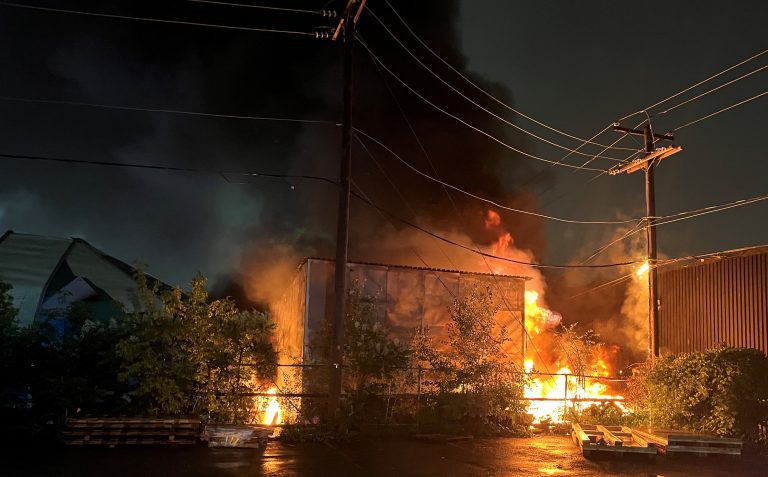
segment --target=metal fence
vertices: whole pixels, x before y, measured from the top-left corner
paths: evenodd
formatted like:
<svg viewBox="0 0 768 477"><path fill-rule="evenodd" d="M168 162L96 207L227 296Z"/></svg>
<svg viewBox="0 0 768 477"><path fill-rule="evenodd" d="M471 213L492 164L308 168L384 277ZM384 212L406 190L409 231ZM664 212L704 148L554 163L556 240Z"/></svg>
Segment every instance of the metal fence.
<svg viewBox="0 0 768 477"><path fill-rule="evenodd" d="M357 393L349 391L359 388L359 383L354 383L349 373L344 373L344 389L343 396L351 414L364 414L370 425L401 426L418 426L421 411L433 404L438 392L437 384L445 371L422 367L390 368L391 379L369 381L365 392ZM627 381L625 379L596 376L569 374L513 372L504 377L510 381L528 384L528 389L536 389L531 383L538 382L545 391L538 395L528 392L517 398L532 409L540 408L543 402L554 409L551 416L553 420L565 420L569 412L576 412L593 405L623 404ZM314 424L319 422L327 404L329 364L280 364L279 379L275 382L276 394L251 393L255 396L276 398L286 413L285 422L297 424ZM594 391L597 386L603 391L597 395Z"/></svg>

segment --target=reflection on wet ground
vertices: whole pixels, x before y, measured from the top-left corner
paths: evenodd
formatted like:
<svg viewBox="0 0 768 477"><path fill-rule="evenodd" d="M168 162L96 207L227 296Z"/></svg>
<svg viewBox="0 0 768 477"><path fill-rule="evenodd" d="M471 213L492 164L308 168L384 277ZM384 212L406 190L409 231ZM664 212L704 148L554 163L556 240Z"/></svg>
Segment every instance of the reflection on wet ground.
<svg viewBox="0 0 768 477"><path fill-rule="evenodd" d="M411 439L370 439L338 444L311 443L293 445L272 441L264 452L247 449L209 449L200 445L193 448L74 448L2 450L3 457L0 463L0 476L18 476L89 477L93 476L182 477L213 476L237 477L254 476L287 477L305 476L320 477L438 476L442 477L561 476L652 476L675 477L692 476L711 477L768 475L768 456L745 456L741 458L715 457L652 458L637 456L628 460L607 459L595 461L585 460L566 436L542 436L529 439L505 438L475 440L445 443L427 442Z"/></svg>

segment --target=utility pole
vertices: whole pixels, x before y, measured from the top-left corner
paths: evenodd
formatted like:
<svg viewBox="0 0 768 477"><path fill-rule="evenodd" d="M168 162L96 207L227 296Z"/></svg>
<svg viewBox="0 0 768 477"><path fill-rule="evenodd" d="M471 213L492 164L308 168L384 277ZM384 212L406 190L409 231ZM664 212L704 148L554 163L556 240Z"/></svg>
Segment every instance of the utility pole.
<svg viewBox="0 0 768 477"><path fill-rule="evenodd" d="M344 43L344 73L342 135L342 149L340 167L339 194L335 264L335 284L334 288L335 304L330 343L330 355L328 401L328 423L333 422L338 412L341 395L342 383L344 336L344 324L346 312L347 288L347 272L349 229L349 219L352 153L351 145L352 123L353 48L356 23L365 5L364 0L355 8L356 0L349 0L332 37L334 41L341 37Z"/></svg>
<svg viewBox="0 0 768 477"><path fill-rule="evenodd" d="M659 356L659 309L656 266L657 260L656 230L652 223L656 215L655 200L654 166L662 160L682 150L680 146L673 146L656 149L655 144L655 139L672 141L675 137L670 133L661 135L654 134L649 120L643 131L621 127L618 123L614 123L613 129L622 133L644 136L644 157L632 161L610 170L609 174L614 175L624 172L630 173L643 169L645 174L646 222L645 226L647 241L649 305L649 352L652 360Z"/></svg>

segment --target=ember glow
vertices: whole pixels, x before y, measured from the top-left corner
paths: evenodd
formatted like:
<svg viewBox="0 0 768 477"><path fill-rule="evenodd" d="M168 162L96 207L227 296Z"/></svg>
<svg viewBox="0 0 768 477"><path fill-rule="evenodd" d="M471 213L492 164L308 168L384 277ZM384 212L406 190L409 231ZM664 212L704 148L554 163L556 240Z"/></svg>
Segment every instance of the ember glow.
<svg viewBox="0 0 768 477"><path fill-rule="evenodd" d="M276 397L277 390L273 387L266 392L271 395L264 413L262 424L274 426L280 424L282 421L282 411Z"/></svg>

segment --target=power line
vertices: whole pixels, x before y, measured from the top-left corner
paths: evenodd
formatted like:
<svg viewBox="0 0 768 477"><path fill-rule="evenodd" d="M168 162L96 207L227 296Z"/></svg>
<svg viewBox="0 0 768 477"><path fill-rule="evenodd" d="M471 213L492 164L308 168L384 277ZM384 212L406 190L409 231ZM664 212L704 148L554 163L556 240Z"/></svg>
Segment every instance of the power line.
<svg viewBox="0 0 768 477"><path fill-rule="evenodd" d="M580 263L587 263L594 258L609 248L616 243L617 243L636 233L643 228L644 221L646 220L642 219L637 222L637 224L628 230L625 234L618 238L613 240L597 249L590 255Z"/></svg>
<svg viewBox="0 0 768 477"><path fill-rule="evenodd" d="M186 0L192 3L210 4L223 6L240 7L255 9L293 13L316 14L333 18L337 17L337 12L335 11L322 9L318 10L299 9L282 7L268 6L249 4L235 3L210 0Z"/></svg>
<svg viewBox="0 0 768 477"><path fill-rule="evenodd" d="M567 147L539 136L532 132L527 130L496 114L470 98L445 80L431 69L423 62L397 38L373 12L369 12L398 44L417 62L427 71L447 87L476 107L497 119L514 128L537 139L553 146L567 151L572 154L590 156L590 154L584 153ZM601 158L617 161L620 159L606 156L601 156ZM367 50L367 45L362 41L360 41Z"/></svg>
<svg viewBox="0 0 768 477"><path fill-rule="evenodd" d="M452 290L447 286L438 273L435 272L413 246L409 245L410 249L418 259L427 269L431 270L435 277L455 300L456 297ZM371 199L367 196L360 186L352 179L352 183L358 192L353 192L351 193L365 202L372 203ZM379 210L375 209L388 224L396 231L398 230L391 218L389 218Z"/></svg>
<svg viewBox="0 0 768 477"><path fill-rule="evenodd" d="M653 104L619 119L618 123L628 118L642 113L666 102L685 93L722 75L738 67L763 55L768 53L768 48L738 63L727 68L676 93Z"/></svg>
<svg viewBox="0 0 768 477"><path fill-rule="evenodd" d="M661 217L654 219L652 226L657 226L675 222L730 209L768 200L768 194L745 199L742 199L728 203L703 208L699 209Z"/></svg>
<svg viewBox="0 0 768 477"><path fill-rule="evenodd" d="M651 217L651 227L655 227L666 224L681 221L730 209L768 200L768 194L745 199L741 199L731 202L678 213L664 216ZM642 227L635 227L620 237L611 241L597 250L588 258L583 263L585 263L604 251L611 246L624 240L637 233L646 230Z"/></svg>
<svg viewBox="0 0 768 477"><path fill-rule="evenodd" d="M517 264L530 266L535 268L550 269L592 269L611 268L638 264L643 261L632 261L613 263L590 265L543 264L539 263L521 261L476 250L466 245L454 241L427 229L397 215L381 207L374 202L366 199L356 194L356 197L375 209L379 210L389 217L408 226L416 229L427 235L460 248L485 257Z"/></svg>
<svg viewBox="0 0 768 477"><path fill-rule="evenodd" d="M55 162L114 167L180 172L200 173L221 176L225 181L230 182L226 175L237 175L272 178L289 179L304 179L322 181L338 187L337 181L321 176L277 174L258 172L248 172L212 170L173 166L161 166L161 165L103 161L31 155L0 153L0 157L14 159L33 161ZM487 257L509 262L541 268L551 268L555 269L570 268L608 268L635 264L640 262L629 262L593 265L554 265L531 263L498 256L484 252L477 251L464 245L441 236L396 215L377 205L373 202L362 197L358 197L369 205L379 210L388 216L404 224L417 229L439 240Z"/></svg>
<svg viewBox="0 0 768 477"><path fill-rule="evenodd" d="M509 110L520 116L545 128L569 138L589 144L605 147L603 144L592 142L592 138L588 140L566 133L537 120L508 105L485 90L468 78L460 71L444 59L434 51L420 38L387 0L385 2L410 34L428 51L435 57L474 88ZM390 34L393 38L398 39L384 26L383 22L374 16ZM373 13L369 7L369 12Z"/></svg>
<svg viewBox="0 0 768 477"><path fill-rule="evenodd" d="M336 121L295 118L287 118L263 116L235 115L210 113L182 110L156 108L138 107L93 103L75 101L44 99L24 98L5 96L0 96L0 101L16 102L38 104L49 104L88 107L104 109L130 111L173 114L217 118L262 121L289 122L297 123L339 125Z"/></svg>
<svg viewBox="0 0 768 477"><path fill-rule="evenodd" d="M219 176L229 183L235 183L229 180L228 176L233 175L258 177L282 179L300 179L322 181L337 186L337 182L326 177L309 175L281 174L246 171L241 172L237 171L230 171L203 169L186 167L148 164L104 161L46 156L0 153L0 158L15 159L28 161L51 162L112 167L129 168L175 172L182 172L195 173Z"/></svg>
<svg viewBox="0 0 768 477"><path fill-rule="evenodd" d="M404 109L397 98L394 91L390 86L381 70L375 61L373 62L382 81L385 85L402 116L410 131L431 168L438 180L442 180L436 167L431 157L410 121ZM509 313L513 316L517 318L525 334L544 367L546 372L549 373L548 366L531 338L525 325L524 315L518 318L513 312L504 292L500 285L496 276L486 257L481 257L484 263L490 272L503 303ZM442 185L443 190L458 217L462 216L461 212L446 186ZM358 136L356 134L357 139L372 159L387 177L389 179L380 164ZM395 183L390 180L390 184L398 192L414 215L416 215ZM519 350L525 359L525 343L523 343L523 348ZM448 254L441 248L449 262L453 263ZM473 242L475 248L480 252L480 247Z"/></svg>
<svg viewBox="0 0 768 477"><path fill-rule="evenodd" d="M736 78L728 82L711 89L707 91L675 105L653 115L654 116L659 116L667 113L675 109L709 94L734 83L766 69L768 65L765 65L761 67L743 75Z"/></svg>
<svg viewBox="0 0 768 477"><path fill-rule="evenodd" d="M545 219L568 223L581 224L623 224L635 221L634 220L616 221L590 221L566 219L562 218L538 213L526 210L513 208L499 203L487 198L474 194L422 171L411 164L382 142L361 130L357 128L353 128L356 134L360 134L384 149L390 154L410 169L420 175L443 186L454 190L468 196L499 208L513 212L534 216Z"/></svg>
<svg viewBox="0 0 768 477"><path fill-rule="evenodd" d="M360 145L377 167L387 181L397 193L403 203L409 210L414 217L418 214L416 212L395 182L390 178L381 164L372 153L365 143L360 138L358 135L354 135L355 138ZM440 250L454 269L458 269L450 257L440 245ZM362 193L362 189L357 185L356 186Z"/></svg>
<svg viewBox="0 0 768 477"><path fill-rule="evenodd" d="M673 264L690 260L700 260L711 257L716 257L727 256L736 253L755 249L768 247L768 245L760 245L756 246L751 246L717 252L713 252L704 254L681 257L670 259L660 260L655 264L649 264L649 267L660 269ZM598 290L616 285L632 277L635 272L624 275L569 297L568 300L591 293Z"/></svg>
<svg viewBox="0 0 768 477"><path fill-rule="evenodd" d="M95 17L125 20L151 22L167 24L172 24L221 29L245 31L270 33L291 34L318 38L317 33L293 31L277 29L258 28L216 24L203 23L166 19L111 14L74 10L37 6L8 2L0 2L0 6L10 7L40 11L79 15Z"/></svg>
<svg viewBox="0 0 768 477"><path fill-rule="evenodd" d="M712 117L741 105L752 101L767 94L768 94L768 90L734 104L702 117L675 128L674 131L678 131L682 129Z"/></svg>
<svg viewBox="0 0 768 477"><path fill-rule="evenodd" d="M382 63L374 53L363 44L366 49L378 64L402 85L423 101L438 111L471 129L485 136L503 146L517 153L532 159L558 166L576 169L587 170L602 172L604 169L588 168L580 168L576 166L547 159L528 153L508 144L495 136L477 127L472 125L455 115L445 110L428 99L414 89L389 69L386 65Z"/></svg>

